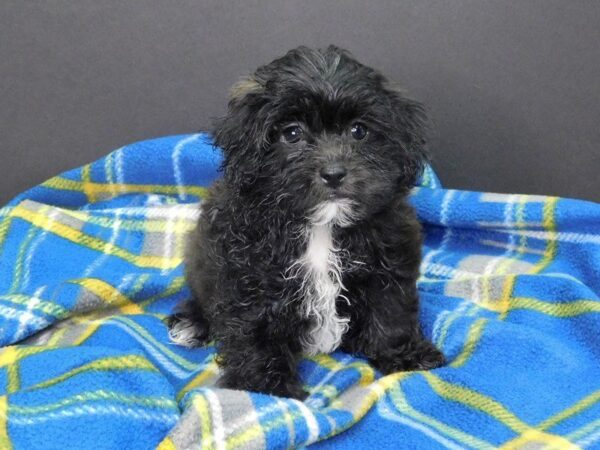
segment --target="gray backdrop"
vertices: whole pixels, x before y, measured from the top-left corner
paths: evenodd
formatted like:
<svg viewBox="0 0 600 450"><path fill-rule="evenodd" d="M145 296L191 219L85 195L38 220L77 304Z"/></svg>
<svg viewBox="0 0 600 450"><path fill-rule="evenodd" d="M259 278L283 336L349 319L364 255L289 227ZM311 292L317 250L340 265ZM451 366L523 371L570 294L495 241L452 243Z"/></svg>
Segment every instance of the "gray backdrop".
<svg viewBox="0 0 600 450"><path fill-rule="evenodd" d="M208 127L211 118L224 113L226 89L238 76L300 44L322 46L333 43L351 50L359 59L382 70L429 107L435 133L430 141L435 167L448 187L505 192L543 193L600 200L600 2L594 0L436 1L346 1L246 0L242 1L76 0L0 0L0 200L2 204L18 192L64 170L89 162L128 142L162 135L191 132Z"/></svg>

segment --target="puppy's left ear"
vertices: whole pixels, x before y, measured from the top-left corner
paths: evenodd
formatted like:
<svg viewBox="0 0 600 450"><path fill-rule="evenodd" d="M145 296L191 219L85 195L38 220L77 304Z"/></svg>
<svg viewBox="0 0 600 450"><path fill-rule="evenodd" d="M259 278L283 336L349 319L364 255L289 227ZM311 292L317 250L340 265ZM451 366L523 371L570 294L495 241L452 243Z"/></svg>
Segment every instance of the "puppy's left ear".
<svg viewBox="0 0 600 450"><path fill-rule="evenodd" d="M427 121L427 116L424 106L420 103L407 97L399 88L387 83L386 88L390 100L391 118L399 144L403 152L403 174L401 182L404 187L412 187L422 173L429 158L426 147Z"/></svg>

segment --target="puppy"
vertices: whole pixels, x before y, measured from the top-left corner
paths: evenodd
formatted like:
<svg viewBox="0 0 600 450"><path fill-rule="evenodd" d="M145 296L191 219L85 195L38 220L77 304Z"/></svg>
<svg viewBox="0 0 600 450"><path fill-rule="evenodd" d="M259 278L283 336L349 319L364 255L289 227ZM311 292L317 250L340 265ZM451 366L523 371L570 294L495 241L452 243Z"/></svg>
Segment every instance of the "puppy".
<svg viewBox="0 0 600 450"><path fill-rule="evenodd" d="M222 372L220 386L302 399L307 395L297 375L297 365L302 356L337 350L364 355L381 372L431 369L444 363L444 356L423 336L418 321L419 304L417 287L422 241L420 225L406 198L425 164L424 108L392 88L382 74L356 61L348 52L332 46L322 51L301 47L266 65L232 87L227 115L216 123L213 142L224 151L223 177L208 190L196 231L192 234L186 258L186 278L193 295L169 320L171 340L186 346L199 346L214 339Z"/></svg>

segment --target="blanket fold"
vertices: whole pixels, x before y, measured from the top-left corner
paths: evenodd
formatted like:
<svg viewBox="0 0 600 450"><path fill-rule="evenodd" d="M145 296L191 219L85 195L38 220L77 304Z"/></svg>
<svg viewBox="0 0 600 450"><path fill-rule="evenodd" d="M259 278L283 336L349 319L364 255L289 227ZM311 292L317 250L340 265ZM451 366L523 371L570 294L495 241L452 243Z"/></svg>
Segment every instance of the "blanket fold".
<svg viewBox="0 0 600 450"><path fill-rule="evenodd" d="M443 189L430 167L411 196L426 234L419 287L422 300L421 319L425 334L446 353L448 365L429 372L405 372L382 377L361 358L339 352L303 359L300 374L310 394L306 402L215 388L218 373L212 346L189 350L170 344L164 320L178 302L190 295L183 278L182 259L187 234L194 227L206 186L218 177L221 156L204 133L160 138L128 145L93 163L62 174L22 194L0 211L0 448L45 449L83 448L244 449L303 447L309 444L324 448L600 448L600 204L554 197L484 193Z"/></svg>

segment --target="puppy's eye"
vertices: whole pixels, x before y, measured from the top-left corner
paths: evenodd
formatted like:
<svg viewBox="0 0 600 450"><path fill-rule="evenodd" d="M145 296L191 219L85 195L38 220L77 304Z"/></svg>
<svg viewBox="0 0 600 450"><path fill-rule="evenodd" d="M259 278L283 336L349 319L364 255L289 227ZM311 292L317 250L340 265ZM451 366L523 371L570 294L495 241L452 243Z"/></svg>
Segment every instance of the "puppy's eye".
<svg viewBox="0 0 600 450"><path fill-rule="evenodd" d="M298 125L294 124L286 127L281 131L281 140L287 143L293 144L298 142L304 138L304 132L302 128Z"/></svg>
<svg viewBox="0 0 600 450"><path fill-rule="evenodd" d="M350 130L351 136L356 140L361 140L365 138L368 132L367 128L363 125L359 123L355 123L351 126Z"/></svg>

